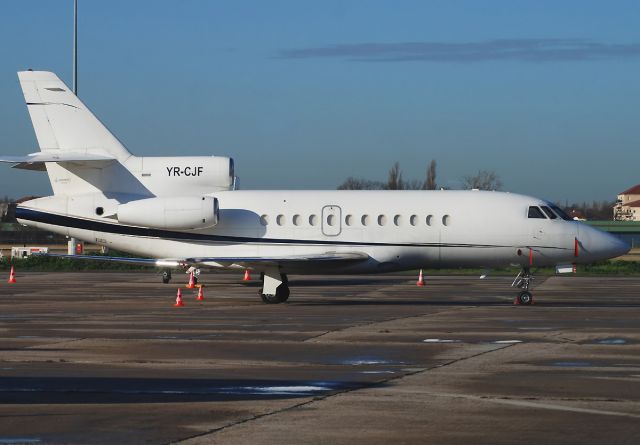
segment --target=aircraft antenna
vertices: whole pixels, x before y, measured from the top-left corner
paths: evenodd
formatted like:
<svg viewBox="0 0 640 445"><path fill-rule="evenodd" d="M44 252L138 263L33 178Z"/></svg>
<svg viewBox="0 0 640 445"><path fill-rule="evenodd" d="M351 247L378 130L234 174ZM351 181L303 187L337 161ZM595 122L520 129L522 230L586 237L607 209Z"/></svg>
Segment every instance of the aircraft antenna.
<svg viewBox="0 0 640 445"><path fill-rule="evenodd" d="M78 4L78 0L74 0L74 11L73 18L74 22L73 27L73 60L72 64L73 78L72 86L73 84L73 92L77 97L77 26Z"/></svg>

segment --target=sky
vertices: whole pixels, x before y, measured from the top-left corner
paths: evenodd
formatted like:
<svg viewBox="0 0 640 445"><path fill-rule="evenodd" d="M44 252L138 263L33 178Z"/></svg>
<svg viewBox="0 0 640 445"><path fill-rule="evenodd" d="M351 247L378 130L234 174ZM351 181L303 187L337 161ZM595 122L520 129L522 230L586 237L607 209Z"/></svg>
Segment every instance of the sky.
<svg viewBox="0 0 640 445"><path fill-rule="evenodd" d="M234 157L242 189L334 189L349 176L384 181L391 164L399 161L405 179L423 179L430 159L437 160L437 184L450 188L461 188L461 178L481 170L495 170L507 190L563 202L615 199L616 194L640 182L640 1L530 1L508 0L339 1L79 0L79 96L134 154L141 156L221 155ZM53 71L71 85L72 0L2 0L0 32L0 154L22 155L39 150L15 72L29 68ZM0 166L0 196L50 195L47 174L13 169L4 164Z"/></svg>

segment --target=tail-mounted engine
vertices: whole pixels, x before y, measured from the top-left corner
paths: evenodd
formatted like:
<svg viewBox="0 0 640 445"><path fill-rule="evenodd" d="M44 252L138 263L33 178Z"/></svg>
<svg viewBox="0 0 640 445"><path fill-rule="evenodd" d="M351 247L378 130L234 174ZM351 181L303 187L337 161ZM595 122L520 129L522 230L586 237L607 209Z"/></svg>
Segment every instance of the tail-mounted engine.
<svg viewBox="0 0 640 445"><path fill-rule="evenodd" d="M218 223L219 212L217 199L209 196L198 197L190 196L188 197L151 198L132 201L118 206L117 213L117 221L122 224L165 229L175 229L179 230L190 229L202 229L214 226Z"/></svg>

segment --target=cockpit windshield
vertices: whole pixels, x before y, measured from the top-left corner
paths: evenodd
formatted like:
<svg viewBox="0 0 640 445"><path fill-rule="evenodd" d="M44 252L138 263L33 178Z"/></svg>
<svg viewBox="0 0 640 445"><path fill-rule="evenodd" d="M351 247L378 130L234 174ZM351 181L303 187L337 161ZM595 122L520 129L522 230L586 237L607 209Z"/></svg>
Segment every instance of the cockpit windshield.
<svg viewBox="0 0 640 445"><path fill-rule="evenodd" d="M572 221L574 220L561 209L557 206L552 204L550 204L550 206L553 210L556 213L564 220L568 221Z"/></svg>
<svg viewBox="0 0 640 445"><path fill-rule="evenodd" d="M528 218L545 219L546 219L539 207L534 206L530 206L528 210Z"/></svg>
<svg viewBox="0 0 640 445"><path fill-rule="evenodd" d="M541 206L541 208L543 211L547 216L548 217L553 220L553 219L557 219L557 215L554 213L552 211L549 207L545 206Z"/></svg>

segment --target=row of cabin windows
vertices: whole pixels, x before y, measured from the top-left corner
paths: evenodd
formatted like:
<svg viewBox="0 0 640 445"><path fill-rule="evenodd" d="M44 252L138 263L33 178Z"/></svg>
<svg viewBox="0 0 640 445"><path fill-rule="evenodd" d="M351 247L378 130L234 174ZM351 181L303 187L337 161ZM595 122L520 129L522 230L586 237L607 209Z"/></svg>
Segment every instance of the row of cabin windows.
<svg viewBox="0 0 640 445"><path fill-rule="evenodd" d="M367 214L363 214L359 219L359 223L363 226L367 226L372 225L373 217ZM344 222L346 226L353 226L357 224L358 220L354 215L349 214L345 216ZM292 216L291 221L294 226L300 226L306 222L301 215L296 214ZM377 216L376 220L377 226L386 226L388 223L388 217L382 214ZM325 223L329 226L334 226L338 224L337 216L333 214L329 214ZM416 226L421 223L421 218L417 215L411 215L408 219L410 226ZM310 226L316 226L319 222L318 215L312 214L306 220ZM404 219L402 215L395 215L392 220L394 225L399 227L404 224ZM286 217L282 214L278 214L275 219L275 223L279 226L284 226L286 223ZM424 225L431 226L434 224L434 215L427 215L424 220ZM264 226L268 225L270 221L269 215L263 214L260 218L260 223ZM442 218L442 224L446 226L450 224L451 220L450 215L444 215Z"/></svg>

